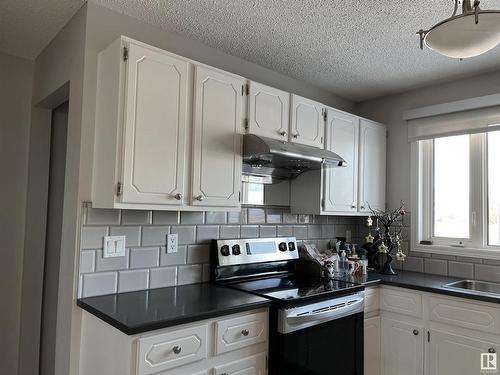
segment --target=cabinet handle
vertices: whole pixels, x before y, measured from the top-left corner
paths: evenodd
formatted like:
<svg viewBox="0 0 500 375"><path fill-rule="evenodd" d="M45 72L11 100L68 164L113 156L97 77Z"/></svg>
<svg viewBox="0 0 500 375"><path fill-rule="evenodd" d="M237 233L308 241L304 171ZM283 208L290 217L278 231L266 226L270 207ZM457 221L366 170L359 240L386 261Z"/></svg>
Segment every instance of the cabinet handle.
<svg viewBox="0 0 500 375"><path fill-rule="evenodd" d="M496 350L493 348L489 348L488 351L490 353L496 353Z"/></svg>
<svg viewBox="0 0 500 375"><path fill-rule="evenodd" d="M287 132L283 130L278 132L280 133L279 134L284 137L285 136L287 135Z"/></svg>
<svg viewBox="0 0 500 375"><path fill-rule="evenodd" d="M173 349L172 349L175 354L180 354L182 349L180 346L174 346Z"/></svg>
<svg viewBox="0 0 500 375"><path fill-rule="evenodd" d="M182 194L180 193L178 193L174 195L174 198L177 200L181 200L182 198Z"/></svg>
<svg viewBox="0 0 500 375"><path fill-rule="evenodd" d="M419 333L420 332L416 329L414 329L413 332L414 335L418 335Z"/></svg>
<svg viewBox="0 0 500 375"><path fill-rule="evenodd" d="M244 337L245 335L245 337L249 335L249 331L247 329L243 329L241 332Z"/></svg>
<svg viewBox="0 0 500 375"><path fill-rule="evenodd" d="M199 195L194 198L199 201L200 201L200 202L204 200L204 196L203 195Z"/></svg>

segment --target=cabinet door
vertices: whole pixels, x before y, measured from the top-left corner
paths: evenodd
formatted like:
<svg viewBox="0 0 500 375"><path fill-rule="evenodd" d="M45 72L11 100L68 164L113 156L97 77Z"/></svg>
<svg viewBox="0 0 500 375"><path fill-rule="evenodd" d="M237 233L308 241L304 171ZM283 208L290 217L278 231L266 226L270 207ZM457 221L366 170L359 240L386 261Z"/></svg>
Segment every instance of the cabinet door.
<svg viewBox="0 0 500 375"><path fill-rule="evenodd" d="M373 209L385 209L386 171L386 130L384 126L361 118L360 125L360 153L359 176L360 176L358 205L360 212L370 212L369 207Z"/></svg>
<svg viewBox="0 0 500 375"><path fill-rule="evenodd" d="M496 353L500 348L500 344L465 336L461 333L445 332L431 329L430 334L429 355L428 362L429 375L445 375L468 374L481 374L481 369L482 359L481 354L494 350ZM482 366L487 366L485 362Z"/></svg>
<svg viewBox="0 0 500 375"><path fill-rule="evenodd" d="M380 358L381 354L380 335L380 316L369 318L364 320L364 375L380 375Z"/></svg>
<svg viewBox="0 0 500 375"><path fill-rule="evenodd" d="M226 364L219 366L214 367L214 375L266 375L266 353L261 353L259 354L248 357Z"/></svg>
<svg viewBox="0 0 500 375"><path fill-rule="evenodd" d="M243 80L233 76L213 69L197 66L195 76L194 142L193 149L192 191L192 205L233 207L239 205L239 200L241 184L241 171L242 165L241 156L242 102L242 93Z"/></svg>
<svg viewBox="0 0 500 375"><path fill-rule="evenodd" d="M125 119L122 172L123 180L122 203L145 203L175 205L182 205L184 189L188 94L188 62L158 50L131 43L129 47L129 56L126 68Z"/></svg>
<svg viewBox="0 0 500 375"><path fill-rule="evenodd" d="M320 103L296 95L292 95L291 112L291 130L290 141L296 143L321 148L323 148L325 123L324 118L324 113L325 107Z"/></svg>
<svg viewBox="0 0 500 375"><path fill-rule="evenodd" d="M347 167L329 168L325 170L325 179L324 206L323 210L329 212L356 212L358 208L358 156L359 134L359 117L330 109L329 108L327 118L326 139L326 149L335 152L347 161Z"/></svg>
<svg viewBox="0 0 500 375"><path fill-rule="evenodd" d="M423 355L424 333L423 327L416 325L381 317L381 373L384 375L423 375Z"/></svg>
<svg viewBox="0 0 500 375"><path fill-rule="evenodd" d="M250 82L249 85L249 133L255 134L265 137L282 140L288 140L289 119L290 99L290 94L286 92L254 82Z"/></svg>

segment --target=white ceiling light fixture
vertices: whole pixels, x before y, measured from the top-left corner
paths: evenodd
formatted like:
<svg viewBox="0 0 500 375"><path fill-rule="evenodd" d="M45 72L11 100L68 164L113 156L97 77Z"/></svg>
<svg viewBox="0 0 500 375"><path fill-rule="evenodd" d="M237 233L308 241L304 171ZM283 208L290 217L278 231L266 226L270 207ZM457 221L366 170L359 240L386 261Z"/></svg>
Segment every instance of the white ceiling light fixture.
<svg viewBox="0 0 500 375"><path fill-rule="evenodd" d="M455 6L454 11L451 17L440 22L428 30L421 29L417 34L420 36L420 48L423 49L424 44L429 48L443 55L453 58L463 59L480 55L496 47L500 42L500 10L481 10L479 6L481 1L475 0L472 4L472 0L454 0ZM462 14L456 14L460 5L462 6Z"/></svg>

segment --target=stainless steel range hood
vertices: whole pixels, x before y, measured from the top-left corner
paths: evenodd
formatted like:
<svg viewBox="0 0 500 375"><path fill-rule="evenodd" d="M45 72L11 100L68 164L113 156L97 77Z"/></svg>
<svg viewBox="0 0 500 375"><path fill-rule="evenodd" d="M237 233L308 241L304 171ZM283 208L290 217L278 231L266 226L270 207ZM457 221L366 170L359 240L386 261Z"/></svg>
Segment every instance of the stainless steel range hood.
<svg viewBox="0 0 500 375"><path fill-rule="evenodd" d="M295 178L302 173L307 171L320 169L323 167L340 167L348 165L342 157L333 152L309 146L302 145L249 134L243 135L243 180L247 182L270 183L274 183Z"/></svg>

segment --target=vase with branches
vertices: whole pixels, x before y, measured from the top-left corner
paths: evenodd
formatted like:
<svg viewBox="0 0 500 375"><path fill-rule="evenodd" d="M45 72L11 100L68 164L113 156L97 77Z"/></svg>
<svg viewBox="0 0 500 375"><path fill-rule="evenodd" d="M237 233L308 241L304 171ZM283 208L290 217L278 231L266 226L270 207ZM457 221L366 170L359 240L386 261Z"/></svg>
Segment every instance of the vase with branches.
<svg viewBox="0 0 500 375"><path fill-rule="evenodd" d="M393 257L403 262L406 256L401 249L401 243L403 238L404 220L406 213L403 200L398 208L391 210L372 209L369 205L371 215L367 220L367 225L370 229L369 235L365 238L367 242L364 247L369 253L378 258L385 257L381 265L379 262L379 272L382 274L393 275L397 274L392 267ZM376 222L375 235L372 237L371 229L374 218Z"/></svg>

